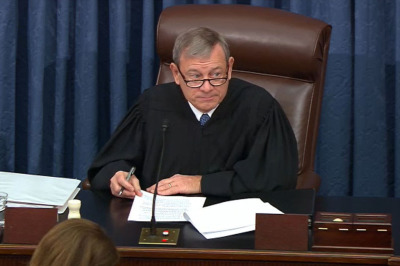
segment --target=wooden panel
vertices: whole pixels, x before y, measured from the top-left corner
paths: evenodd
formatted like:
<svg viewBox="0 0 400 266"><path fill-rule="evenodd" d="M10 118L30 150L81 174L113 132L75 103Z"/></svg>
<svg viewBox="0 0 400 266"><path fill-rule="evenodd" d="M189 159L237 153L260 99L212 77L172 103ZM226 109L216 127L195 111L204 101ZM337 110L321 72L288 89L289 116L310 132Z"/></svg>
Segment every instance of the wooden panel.
<svg viewBox="0 0 400 266"><path fill-rule="evenodd" d="M134 258L137 260L149 263L151 260L169 262L169 260L190 261L195 261L202 260L209 261L210 265L224 265L223 263L236 261L241 263L241 265L258 265L259 262L275 265L336 265L340 264L353 265L387 265L390 255L368 254L346 254L327 252L299 252L252 250L231 250L183 249L175 248L171 249L159 248L137 248L133 249L127 248L119 248L122 258ZM158 265L156 264L146 264L149 265Z"/></svg>
<svg viewBox="0 0 400 266"><path fill-rule="evenodd" d="M388 262L388 265L397 266L399 265L400 266L400 257L391 257Z"/></svg>
<svg viewBox="0 0 400 266"><path fill-rule="evenodd" d="M144 248L118 247L121 257L121 265L206 265L247 265L251 266L262 265L313 265L317 266L334 265L400 265L400 258L387 255L371 254L346 254L327 252L297 252L279 251L257 250L235 250L201 249L169 248ZM34 250L35 246L25 245L6 245L2 244L0 247L0 265L27 265Z"/></svg>

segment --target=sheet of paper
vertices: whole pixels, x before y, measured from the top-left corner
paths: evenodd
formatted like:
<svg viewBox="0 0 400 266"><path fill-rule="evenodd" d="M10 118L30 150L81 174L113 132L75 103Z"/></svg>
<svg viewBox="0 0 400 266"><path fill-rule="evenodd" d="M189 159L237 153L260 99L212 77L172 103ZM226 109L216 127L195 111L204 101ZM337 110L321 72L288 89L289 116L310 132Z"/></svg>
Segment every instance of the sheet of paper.
<svg viewBox="0 0 400 266"><path fill-rule="evenodd" d="M36 175L22 174L6 172L0 172L0 190L8 193L8 202L11 203L30 204L47 205L59 207L59 211L65 210L65 206L70 198L75 196L79 190L77 188L81 181L77 179L55 177Z"/></svg>
<svg viewBox="0 0 400 266"><path fill-rule="evenodd" d="M58 209L58 213L60 214L65 212L65 211L68 207L68 201L74 199L79 192L80 190L80 188L76 188L69 198L68 199L63 206L59 206L57 207Z"/></svg>
<svg viewBox="0 0 400 266"><path fill-rule="evenodd" d="M51 205L47 205L31 204L26 204L20 203L8 202L6 206L9 207L13 207L13 208L17 207L32 208L53 208L55 207Z"/></svg>
<svg viewBox="0 0 400 266"><path fill-rule="evenodd" d="M80 188L76 188L69 198L65 203L63 206L46 205L42 204L35 204L25 203L11 202L7 202L7 207L16 207L35 208L52 208L57 207L58 211L58 214L61 214L65 212L65 211L68 207L68 200L74 199L80 190Z"/></svg>
<svg viewBox="0 0 400 266"><path fill-rule="evenodd" d="M205 197L197 197L175 196L165 196L157 195L156 199L155 208L155 217L157 222L179 222L187 220L183 217L183 213L189 210L197 210L202 208L206 199ZM143 195L142 197L135 197L131 209L128 219L130 221L150 221L151 219L153 196L154 195L145 191L142 191Z"/></svg>
<svg viewBox="0 0 400 266"><path fill-rule="evenodd" d="M233 200L195 210L190 210L184 213L184 217L193 224L193 225L202 235L208 239L227 236L255 230L255 223L256 213L261 213L282 214L282 212L268 203L264 203L260 198L250 198L248 199Z"/></svg>

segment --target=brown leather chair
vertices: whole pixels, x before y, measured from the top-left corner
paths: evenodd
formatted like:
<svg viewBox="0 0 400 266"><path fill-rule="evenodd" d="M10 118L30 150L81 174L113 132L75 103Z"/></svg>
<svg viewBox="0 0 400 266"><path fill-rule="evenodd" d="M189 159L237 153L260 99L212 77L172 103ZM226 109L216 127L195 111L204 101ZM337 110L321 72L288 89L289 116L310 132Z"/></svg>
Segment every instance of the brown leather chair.
<svg viewBox="0 0 400 266"><path fill-rule="evenodd" d="M230 45L231 53L235 60L233 76L247 80L263 87L267 90L276 98L283 108L294 130L298 144L299 158L299 164L297 188L319 188L320 178L314 171L315 154L323 90L331 31L331 26L319 20L277 9L242 5L223 5L190 5L174 6L164 9L159 19L157 34L157 50L160 60L160 65L157 83L164 83L174 81L168 65L172 62L172 50L174 42L178 34L190 28L201 26L212 28L224 35ZM84 189L91 188L87 178L82 185Z"/></svg>
<svg viewBox="0 0 400 266"><path fill-rule="evenodd" d="M313 188L317 190L320 184L320 178L314 171L314 164L318 130L331 31L331 26L319 20L277 9L242 5L224 5L188 5L174 6L164 9L159 19L157 34L157 50L160 60L160 65L157 83L164 83L173 81L169 66L172 61L172 51L174 42L178 34L190 28L202 26L211 28L222 34L230 45L231 54L235 59L233 76L252 82L266 89L276 98L283 108L292 126L297 139L299 155L299 164L297 188Z"/></svg>

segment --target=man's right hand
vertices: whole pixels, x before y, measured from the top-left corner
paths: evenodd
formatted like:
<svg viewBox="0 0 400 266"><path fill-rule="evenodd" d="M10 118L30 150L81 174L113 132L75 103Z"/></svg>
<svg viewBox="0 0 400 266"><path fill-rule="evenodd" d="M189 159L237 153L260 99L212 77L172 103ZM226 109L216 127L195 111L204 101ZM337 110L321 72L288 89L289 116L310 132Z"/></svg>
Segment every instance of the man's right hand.
<svg viewBox="0 0 400 266"><path fill-rule="evenodd" d="M136 195L138 196L142 196L142 194L139 180L138 179L134 174L129 181L125 180L129 172L119 171L114 174L114 175L110 180L110 187L111 193L115 196L126 198L131 198L133 199ZM124 188L123 194L119 195L119 193L122 187Z"/></svg>

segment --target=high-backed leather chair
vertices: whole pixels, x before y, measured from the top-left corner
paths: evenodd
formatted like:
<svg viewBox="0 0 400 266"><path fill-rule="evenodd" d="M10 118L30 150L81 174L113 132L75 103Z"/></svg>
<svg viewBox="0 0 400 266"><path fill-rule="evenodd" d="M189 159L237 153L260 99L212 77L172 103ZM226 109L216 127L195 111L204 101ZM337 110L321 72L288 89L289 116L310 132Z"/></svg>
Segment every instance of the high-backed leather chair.
<svg viewBox="0 0 400 266"><path fill-rule="evenodd" d="M160 60L160 65L157 83L173 82L173 78L169 66L172 61L172 51L175 39L182 32L190 28L202 26L214 29L225 37L230 47L231 54L235 59L232 76L252 82L268 90L282 106L293 128L298 143L299 160L297 188L311 188L318 189L320 182L320 178L314 171L314 164L321 105L331 32L331 26L319 20L277 9L242 5L222 5L189 5L173 6L163 10L159 19L157 34L157 50Z"/></svg>

